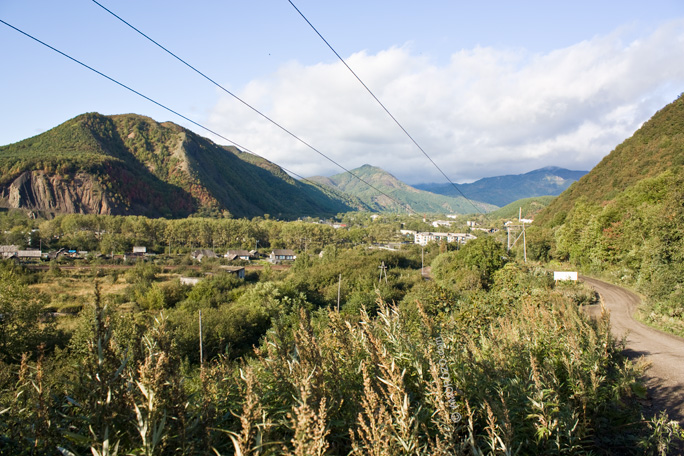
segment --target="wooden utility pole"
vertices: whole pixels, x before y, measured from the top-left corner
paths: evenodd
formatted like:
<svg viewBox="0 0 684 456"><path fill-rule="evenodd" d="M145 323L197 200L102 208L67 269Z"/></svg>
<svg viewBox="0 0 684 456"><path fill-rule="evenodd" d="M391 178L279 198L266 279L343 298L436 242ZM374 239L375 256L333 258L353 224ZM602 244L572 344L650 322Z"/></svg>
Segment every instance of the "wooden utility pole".
<svg viewBox="0 0 684 456"><path fill-rule="evenodd" d="M507 251L510 252L510 250L517 242L522 236L523 240L524 260L525 263L527 261L526 250L526 229L525 222L522 221L522 210L520 207L519 212L519 221L520 225L507 225ZM522 231L513 242L511 245L511 228L521 228Z"/></svg>
<svg viewBox="0 0 684 456"><path fill-rule="evenodd" d="M203 366L203 346L202 325L202 313L200 308L199 313L199 340L200 360L200 365Z"/></svg>
<svg viewBox="0 0 684 456"><path fill-rule="evenodd" d="M340 306L341 288L341 280L342 274L340 274L339 277L338 285L337 304L337 311L339 314Z"/></svg>
<svg viewBox="0 0 684 456"><path fill-rule="evenodd" d="M381 265L380 267L379 265L380 273L379 282L383 281L382 280L383 272L385 276L385 283L387 283L387 276L386 271L387 267L384 263L384 260Z"/></svg>

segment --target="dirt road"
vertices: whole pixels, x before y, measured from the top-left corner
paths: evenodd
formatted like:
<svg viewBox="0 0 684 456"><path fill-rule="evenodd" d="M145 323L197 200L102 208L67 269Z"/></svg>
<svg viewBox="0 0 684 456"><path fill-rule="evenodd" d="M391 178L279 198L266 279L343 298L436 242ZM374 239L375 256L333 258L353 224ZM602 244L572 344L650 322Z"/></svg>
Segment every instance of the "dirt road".
<svg viewBox="0 0 684 456"><path fill-rule="evenodd" d="M612 330L615 336L619 338L626 337L626 353L631 358L636 358L643 355L651 363L651 367L646 371L646 383L652 403L647 411L655 413L661 410L667 410L670 418L678 420L684 426L684 339L657 331L635 320L632 316L640 302L640 298L626 289L591 278L582 277L583 281L595 288L602 297L606 307L610 312Z"/></svg>

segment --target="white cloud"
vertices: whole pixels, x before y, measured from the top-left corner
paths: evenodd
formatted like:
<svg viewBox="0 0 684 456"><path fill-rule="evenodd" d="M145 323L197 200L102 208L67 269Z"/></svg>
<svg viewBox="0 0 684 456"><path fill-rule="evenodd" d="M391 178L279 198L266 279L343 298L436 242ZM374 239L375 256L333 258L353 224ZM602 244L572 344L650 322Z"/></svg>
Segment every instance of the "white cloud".
<svg viewBox="0 0 684 456"><path fill-rule="evenodd" d="M639 40L623 43L623 30L543 54L534 54L521 49L474 48L454 53L447 65L437 66L426 57L413 55L409 46L395 47L374 55L359 51L346 61L424 149L454 182L470 181L485 176L524 172L552 164L575 169L589 169L632 133L658 109L682 92L684 75L684 20L665 24ZM349 170L366 163L377 165L408 182L443 182L443 178L340 62L307 66L291 61L269 77L251 81L238 95ZM232 139L280 165L305 176L338 173L340 169L231 98L222 97L209 118L211 127L228 132Z"/></svg>

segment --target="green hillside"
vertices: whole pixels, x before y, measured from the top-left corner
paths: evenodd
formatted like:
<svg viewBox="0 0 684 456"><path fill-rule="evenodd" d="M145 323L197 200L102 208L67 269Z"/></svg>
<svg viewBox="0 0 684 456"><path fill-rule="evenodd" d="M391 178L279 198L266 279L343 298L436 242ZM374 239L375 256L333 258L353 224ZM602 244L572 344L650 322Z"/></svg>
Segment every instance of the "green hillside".
<svg viewBox="0 0 684 456"><path fill-rule="evenodd" d="M679 98L659 111L628 139L619 145L586 175L562 194L540 215L539 222L546 223L558 213L567 213L581 197L589 202L599 204L612 200L628 188L643 179L657 176L665 171L680 168L684 163L684 99L681 95Z"/></svg>
<svg viewBox="0 0 684 456"><path fill-rule="evenodd" d="M495 219L502 218L510 219L517 218L522 210L522 218L533 219L557 197L548 195L549 196L541 196L522 199L513 202L501 208L487 214L491 218Z"/></svg>
<svg viewBox="0 0 684 456"><path fill-rule="evenodd" d="M464 214L478 212L473 203L482 211L490 211L497 208L492 205L476 201L470 202L462 197L453 197L436 194L411 187L380 168L369 165L364 165L350 172L376 188L371 188L365 183L348 173L343 173L328 177L313 177L309 179L324 185L327 185L354 196L358 198L372 209L380 211L404 211L407 206L417 213L457 213ZM392 198L379 194L378 189Z"/></svg>
<svg viewBox="0 0 684 456"><path fill-rule="evenodd" d="M294 218L306 215L330 215L358 208L361 203L326 189L294 180L275 164L230 147L224 147L170 122L160 124L149 118L133 114L110 116L90 113L76 117L45 133L11 145L0 147L0 195L6 206L58 212L85 212L176 217L195 213L206 214L228 213L237 217L250 217L267 213L281 218Z"/></svg>
<svg viewBox="0 0 684 456"><path fill-rule="evenodd" d="M647 305L643 312L643 320L684 336L684 186L684 97L680 96L677 100L660 110L631 137L621 144L598 164L594 169L552 202L535 220L535 229L530 231L531 251L573 263L586 272L608 275L615 281L636 287L647 297Z"/></svg>

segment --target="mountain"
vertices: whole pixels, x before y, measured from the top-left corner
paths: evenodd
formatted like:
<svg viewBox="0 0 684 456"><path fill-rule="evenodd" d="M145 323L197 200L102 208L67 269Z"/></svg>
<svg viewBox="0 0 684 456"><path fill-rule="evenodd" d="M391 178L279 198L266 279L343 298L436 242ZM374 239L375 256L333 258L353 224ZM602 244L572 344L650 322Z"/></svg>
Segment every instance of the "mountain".
<svg viewBox="0 0 684 456"><path fill-rule="evenodd" d="M658 111L631 136L618 146L588 173L558 197L536 217L528 235L528 252L533 259L554 259L572 264L586 274L599 274L614 282L625 284L637 290L645 296L644 303L636 312L638 319L660 329L684 336L684 193L684 93L678 99Z"/></svg>
<svg viewBox="0 0 684 456"><path fill-rule="evenodd" d="M629 138L619 145L588 173L551 203L536 221L541 224L560 213L567 213L581 199L590 203L604 205L641 181L658 176L666 171L674 171L684 167L684 96L680 95L678 99L658 111Z"/></svg>
<svg viewBox="0 0 684 456"><path fill-rule="evenodd" d="M459 213L463 214L477 212L476 206L482 211L489 211L497 208L493 206L473 200L469 201L462 197L451 197L417 189L404 183L380 168L369 165L364 165L350 172L376 188L371 188L365 183L346 172L329 177L314 176L308 179L323 185L328 186L358 198L373 210L384 211L401 211L407 206L417 213ZM378 189L391 197L379 194Z"/></svg>
<svg viewBox="0 0 684 456"><path fill-rule="evenodd" d="M515 175L508 175L484 178L472 183L462 184L457 185L463 194L470 199L486 202L498 206L504 206L517 200L537 196L558 195L588 172L586 171L574 171L556 167L546 167L523 174ZM451 184L428 184L415 184L416 188L444 195L455 196L460 194Z"/></svg>
<svg viewBox="0 0 684 456"><path fill-rule="evenodd" d="M267 213L282 218L294 218L305 215L331 215L365 206L359 201L330 189L295 180L273 163L233 147L221 146L171 122L159 123L147 117L133 114L106 116L95 113L81 115L37 136L0 148L0 205L56 213L132 214L152 216L181 217L193 214L229 214L236 217L251 217Z"/></svg>

